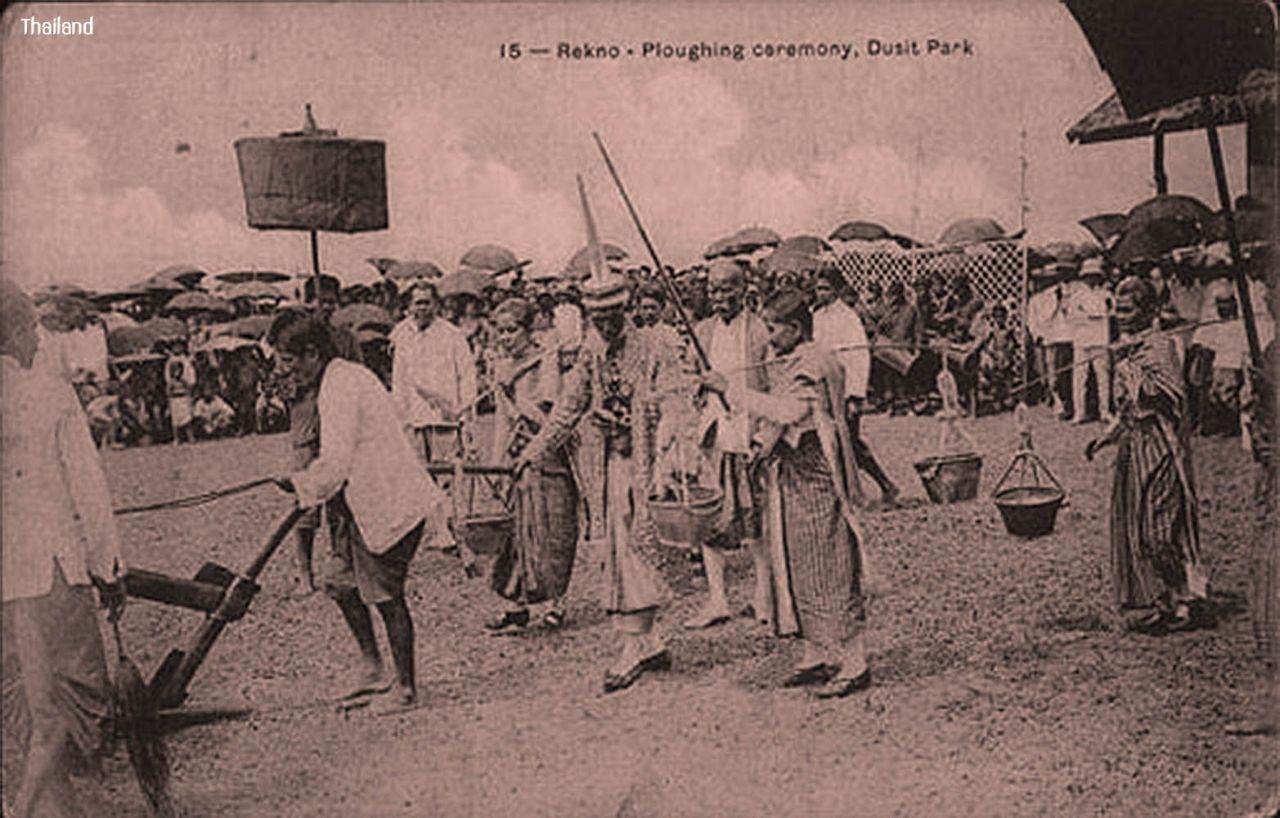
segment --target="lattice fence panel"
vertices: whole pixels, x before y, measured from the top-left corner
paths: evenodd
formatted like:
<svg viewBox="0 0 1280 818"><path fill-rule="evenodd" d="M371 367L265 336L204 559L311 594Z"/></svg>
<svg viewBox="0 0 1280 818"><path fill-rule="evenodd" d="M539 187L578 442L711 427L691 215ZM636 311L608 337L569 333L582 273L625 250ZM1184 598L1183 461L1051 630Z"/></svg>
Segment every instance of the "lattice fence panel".
<svg viewBox="0 0 1280 818"><path fill-rule="evenodd" d="M1016 320L1021 318L1021 291L1026 260L1023 243L1017 241L999 241L949 248L926 248L898 251L882 249L868 250L842 249L833 254L836 262L847 279L864 294L867 283L876 280L885 290L893 281L900 281L910 287L917 279L936 271L948 280L959 272L967 273L975 291L989 305L1002 301L1009 309L1010 317Z"/></svg>

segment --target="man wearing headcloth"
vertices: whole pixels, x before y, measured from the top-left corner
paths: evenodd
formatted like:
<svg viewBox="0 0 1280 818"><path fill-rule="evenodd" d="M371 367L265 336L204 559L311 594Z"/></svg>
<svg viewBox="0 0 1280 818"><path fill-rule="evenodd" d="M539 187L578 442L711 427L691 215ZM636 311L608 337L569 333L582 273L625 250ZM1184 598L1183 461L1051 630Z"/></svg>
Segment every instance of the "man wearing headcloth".
<svg viewBox="0 0 1280 818"><path fill-rule="evenodd" d="M845 382L844 414L847 421L856 465L870 475L880 490L883 504L890 507L895 501L900 491L883 470L860 433L860 419L866 399L871 363L871 355L867 337L860 315L846 300L849 286L840 270L833 265L827 265L814 282L813 331L814 342L832 352L844 370Z"/></svg>
<svg viewBox="0 0 1280 818"><path fill-rule="evenodd" d="M1182 372L1170 334L1153 328L1158 309L1156 293L1149 281L1130 276L1117 287L1115 313L1122 334L1114 370L1118 416L1102 436L1089 442L1084 452L1088 460L1102 447L1117 443L1111 505L1111 571L1116 601L1130 628L1151 632L1185 629L1192 625L1192 605L1207 598L1208 577L1200 558L1199 516L1188 436L1187 401Z"/></svg>
<svg viewBox="0 0 1280 818"><path fill-rule="evenodd" d="M406 427L417 442L418 449L427 461L448 459L457 453L457 433L444 431L450 424L459 422L462 411L474 404L476 397L476 363L464 331L439 317L440 301L435 285L421 280L410 290L409 319L396 329L392 374L392 395Z"/></svg>
<svg viewBox="0 0 1280 818"><path fill-rule="evenodd" d="M0 279L0 394L3 431L2 530L3 591L2 692L6 753L15 748L26 757L18 786L8 788L16 815L84 815L69 777L74 772L94 771L104 742L104 724L110 712L110 692L92 585L113 622L122 614L124 565L109 491L84 414L69 383L33 364L39 343L34 308L27 296L6 279Z"/></svg>
<svg viewBox="0 0 1280 818"><path fill-rule="evenodd" d="M843 411L844 370L831 354L812 342L812 320L803 294L785 289L769 299L763 312L776 362L768 368L769 391L733 389L724 376L713 372L702 377L705 388L727 395L730 405L742 404L761 421L755 445L765 468L766 498L763 527L773 568L774 621L778 635L799 637L804 652L787 686L820 685L819 698L843 697L869 686L870 673L865 654L862 591L866 546L855 514L852 446Z"/></svg>
<svg viewBox="0 0 1280 818"><path fill-rule="evenodd" d="M709 458L716 469L725 500L712 537L701 547L710 595L704 608L684 624L688 629L703 629L727 621L731 617L725 587L725 550L745 546L752 554L756 579L752 612L759 622L769 624L769 561L760 539L760 501L748 474L751 432L749 416L744 405L726 407L713 395L704 406L702 427L714 438ZM735 261L720 259L713 261L708 272L708 293L715 314L695 325L695 332L713 370L721 373L737 388L767 389L764 363L769 354L767 330L759 317L744 308L745 280L743 268Z"/></svg>
<svg viewBox="0 0 1280 818"><path fill-rule="evenodd" d="M648 508L648 493L654 482L654 464L666 443L655 439L660 420L666 414L669 428L672 413L692 414L693 375L666 349L651 344L643 333L628 325L626 309L629 298L625 278L611 271L599 271L582 286L582 301L591 326L574 367L566 374L562 389L543 428L525 448L515 466L517 477L563 444L576 429L581 436L579 451L583 491L588 493L589 531L584 545L591 550L590 563L602 573L602 603L621 638L623 649L607 670L603 688L607 693L630 687L644 672L669 668L671 656L654 630L655 617L666 595L664 584L647 553L657 540Z"/></svg>

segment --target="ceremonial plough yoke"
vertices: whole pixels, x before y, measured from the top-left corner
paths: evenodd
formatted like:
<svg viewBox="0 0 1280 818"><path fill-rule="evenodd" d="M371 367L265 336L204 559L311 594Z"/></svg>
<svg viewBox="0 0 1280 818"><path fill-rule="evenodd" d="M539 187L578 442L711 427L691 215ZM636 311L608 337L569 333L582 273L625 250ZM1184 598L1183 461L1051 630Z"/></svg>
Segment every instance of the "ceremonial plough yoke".
<svg viewBox="0 0 1280 818"><path fill-rule="evenodd" d="M808 342L769 368L770 391L730 390L729 404L743 403L758 421L756 437L763 447L765 490L763 532L772 560L775 604L774 621L779 636L797 636L831 648L841 646L858 634L865 618L861 585L863 563L858 522L854 516L852 447L843 411L844 388L842 367L830 353Z"/></svg>
<svg viewBox="0 0 1280 818"><path fill-rule="evenodd" d="M674 347L656 342L643 333L628 330L614 345L608 345L593 331L585 338L577 363L564 377L562 389L544 426L527 447L525 457L534 464L565 443L576 430L579 434L578 461L587 508L587 530L583 538L588 565L601 578L600 601L608 614L638 613L658 607L670 593L650 554L656 546L656 534L648 509L648 494L654 482L654 465L662 446L657 435L660 417L689 416L694 385L693 373Z"/></svg>

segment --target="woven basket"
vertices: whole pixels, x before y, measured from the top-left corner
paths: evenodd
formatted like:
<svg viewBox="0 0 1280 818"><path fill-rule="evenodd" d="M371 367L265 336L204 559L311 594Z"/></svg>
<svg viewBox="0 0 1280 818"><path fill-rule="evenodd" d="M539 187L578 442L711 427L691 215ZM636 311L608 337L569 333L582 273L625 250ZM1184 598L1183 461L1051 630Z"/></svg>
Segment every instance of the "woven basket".
<svg viewBox="0 0 1280 818"><path fill-rule="evenodd" d="M1065 493L1058 488L1045 486L1024 486L1001 490L994 495L994 501L1002 517L1008 532L1014 535L1029 538L1042 536L1053 532L1058 511L1065 501Z"/></svg>
<svg viewBox="0 0 1280 818"><path fill-rule="evenodd" d="M650 513L655 525L659 542L669 546L683 548L698 548L712 532L717 518L722 510L724 498L723 492L718 489L699 486L688 486L686 500L663 500L653 496L649 500Z"/></svg>

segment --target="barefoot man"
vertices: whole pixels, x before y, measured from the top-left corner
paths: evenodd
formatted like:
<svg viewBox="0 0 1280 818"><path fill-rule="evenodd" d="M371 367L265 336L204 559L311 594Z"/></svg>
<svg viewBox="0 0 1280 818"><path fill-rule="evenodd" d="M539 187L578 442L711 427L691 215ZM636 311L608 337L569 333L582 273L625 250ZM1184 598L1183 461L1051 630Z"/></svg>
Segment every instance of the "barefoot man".
<svg viewBox="0 0 1280 818"><path fill-rule="evenodd" d="M413 706L417 699L414 662L414 625L403 593L408 567L427 526L442 527L449 500L423 468L404 433L392 399L370 369L339 357L329 326L317 319L305 318L284 328L277 343L279 367L305 389L315 388L320 440L319 456L304 469L276 480L281 487L296 493L299 506L313 508L337 496L342 498L355 525L349 543L350 580L360 595L339 603L368 668L364 692L375 692L380 666L369 607L377 607L385 625L395 668L394 686L375 709L387 712Z"/></svg>

